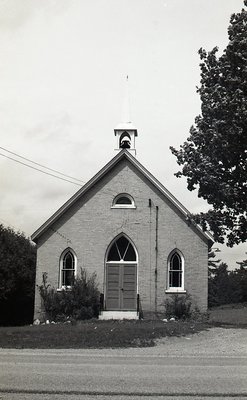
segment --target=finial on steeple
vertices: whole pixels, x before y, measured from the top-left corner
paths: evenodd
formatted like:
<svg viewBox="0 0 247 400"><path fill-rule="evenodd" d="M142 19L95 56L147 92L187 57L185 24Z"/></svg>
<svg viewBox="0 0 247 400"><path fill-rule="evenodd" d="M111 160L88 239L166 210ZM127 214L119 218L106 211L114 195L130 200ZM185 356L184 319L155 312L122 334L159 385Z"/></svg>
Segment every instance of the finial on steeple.
<svg viewBox="0 0 247 400"><path fill-rule="evenodd" d="M137 130L131 121L130 107L129 92L129 78L127 74L126 78L124 98L123 104L122 111L121 123L117 125L117 126L114 130L115 135L117 140L117 146L116 150L127 149L132 152L136 155L135 144L135 138L137 135Z"/></svg>

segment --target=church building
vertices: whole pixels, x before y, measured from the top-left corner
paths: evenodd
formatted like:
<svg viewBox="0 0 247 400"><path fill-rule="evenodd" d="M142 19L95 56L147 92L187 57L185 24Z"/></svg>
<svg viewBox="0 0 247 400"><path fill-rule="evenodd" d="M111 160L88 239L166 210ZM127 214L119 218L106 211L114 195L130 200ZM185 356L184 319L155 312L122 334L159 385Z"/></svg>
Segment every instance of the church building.
<svg viewBox="0 0 247 400"><path fill-rule="evenodd" d="M137 130L130 121L118 125L114 131L116 140L117 155L112 159L33 234L32 239L37 245L36 290L34 319L44 320L44 313L37 285L41 285L43 274L47 273L49 284L59 290L68 288L82 267L90 274L96 272L102 302L101 319L122 318L137 319L141 314L145 319L151 315L164 312L163 302L175 293L184 296L189 293L193 304L202 312L207 311L208 279L208 249L213 243L212 236L191 220L189 211L136 159L136 146Z"/></svg>

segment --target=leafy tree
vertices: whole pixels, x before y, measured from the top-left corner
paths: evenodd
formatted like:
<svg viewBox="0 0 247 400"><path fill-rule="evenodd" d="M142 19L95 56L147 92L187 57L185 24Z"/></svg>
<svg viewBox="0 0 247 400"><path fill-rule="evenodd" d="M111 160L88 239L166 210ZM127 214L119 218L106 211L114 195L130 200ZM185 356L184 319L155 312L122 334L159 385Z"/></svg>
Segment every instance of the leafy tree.
<svg viewBox="0 0 247 400"><path fill-rule="evenodd" d="M215 282L215 275L221 261L222 260L218 259L215 260L216 256L216 255L213 249L211 248L208 253L208 305L211 306L215 305L216 302L217 304L217 288Z"/></svg>
<svg viewBox="0 0 247 400"><path fill-rule="evenodd" d="M245 8L242 11L231 16L230 25L228 29L229 43L221 56L217 57L218 47L207 53L203 48L199 50L201 61L201 86L197 88L201 101L201 114L195 118L195 125L191 127L189 137L179 149L171 148L172 153L176 156L178 164L182 166L182 170L176 173L177 177L186 176L188 188L191 191L198 188L198 196L204 198L213 207L206 213L202 213L194 217L197 223L201 223L204 229L211 229L214 235L215 240L222 244L226 238L228 247L241 242L245 242L247 238L247 215L246 210L247 188L247 12ZM247 7L247 0L243 3Z"/></svg>
<svg viewBox="0 0 247 400"><path fill-rule="evenodd" d="M237 276L239 286L241 287L242 298L241 301L243 302L247 302L247 259L236 263L240 265L240 267L234 271Z"/></svg>
<svg viewBox="0 0 247 400"><path fill-rule="evenodd" d="M20 325L32 322L33 314L35 275L36 249L28 239L21 233L16 233L10 228L6 228L0 224L0 311L0 325Z"/></svg>
<svg viewBox="0 0 247 400"><path fill-rule="evenodd" d="M235 262L241 266L239 267L247 270L247 259L245 260L244 260L240 262Z"/></svg>
<svg viewBox="0 0 247 400"><path fill-rule="evenodd" d="M214 276L215 270L216 270L218 266L221 261L222 260L218 259L215 260L216 255L214 250L211 248L208 253L208 275L209 277ZM217 250L215 251L219 251L221 250Z"/></svg>
<svg viewBox="0 0 247 400"><path fill-rule="evenodd" d="M242 267L233 271L228 271L228 267L226 263L222 263L215 268L214 274L209 277L209 290L208 303L209 307L221 305L223 304L240 303L247 301L247 270Z"/></svg>

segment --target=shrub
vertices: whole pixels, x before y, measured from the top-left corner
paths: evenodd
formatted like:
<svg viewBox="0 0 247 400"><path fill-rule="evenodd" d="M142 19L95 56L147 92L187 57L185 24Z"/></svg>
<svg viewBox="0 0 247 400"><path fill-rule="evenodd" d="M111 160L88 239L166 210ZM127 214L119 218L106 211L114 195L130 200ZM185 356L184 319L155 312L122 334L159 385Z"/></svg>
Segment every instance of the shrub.
<svg viewBox="0 0 247 400"><path fill-rule="evenodd" d="M94 317L98 317L100 304L99 297L100 296L96 281L96 275L94 272L90 277L84 269L81 269L81 273L80 277L75 278L73 285L71 288L58 291L47 283L47 273L43 273L43 283L39 287L40 294L42 299L47 319L52 320L56 322L69 320L80 320L89 319Z"/></svg>
<svg viewBox="0 0 247 400"><path fill-rule="evenodd" d="M192 313L191 310L191 306L192 304L190 299L190 295L186 294L185 296L176 294L172 294L170 298L165 300L163 304L164 304L165 310L165 315L168 319L169 318L173 317L179 319L185 319L190 318Z"/></svg>

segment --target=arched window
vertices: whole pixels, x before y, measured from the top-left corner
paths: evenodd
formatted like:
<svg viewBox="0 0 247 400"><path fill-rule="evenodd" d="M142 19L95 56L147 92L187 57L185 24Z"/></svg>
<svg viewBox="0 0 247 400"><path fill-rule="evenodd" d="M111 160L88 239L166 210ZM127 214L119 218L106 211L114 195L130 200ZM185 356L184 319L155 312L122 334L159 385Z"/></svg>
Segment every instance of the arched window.
<svg viewBox="0 0 247 400"><path fill-rule="evenodd" d="M135 262L137 261L136 257L136 253L134 248L132 244L130 242L125 236L122 236L113 242L108 252L107 258L107 262L115 261Z"/></svg>
<svg viewBox="0 0 247 400"><path fill-rule="evenodd" d="M62 254L60 264L60 280L59 287L62 288L67 288L72 286L74 281L76 270L76 259L75 255L71 249L68 249Z"/></svg>
<svg viewBox="0 0 247 400"><path fill-rule="evenodd" d="M170 255L168 259L168 290L184 290L184 259L181 252L177 250L174 250Z"/></svg>
<svg viewBox="0 0 247 400"><path fill-rule="evenodd" d="M135 205L133 197L128 194L124 193L123 193L116 196L113 201L112 207L115 208L135 208Z"/></svg>

